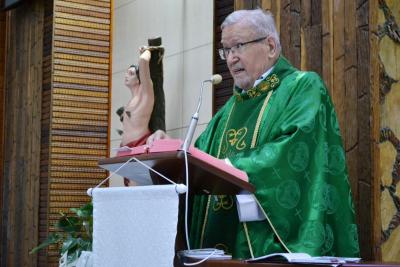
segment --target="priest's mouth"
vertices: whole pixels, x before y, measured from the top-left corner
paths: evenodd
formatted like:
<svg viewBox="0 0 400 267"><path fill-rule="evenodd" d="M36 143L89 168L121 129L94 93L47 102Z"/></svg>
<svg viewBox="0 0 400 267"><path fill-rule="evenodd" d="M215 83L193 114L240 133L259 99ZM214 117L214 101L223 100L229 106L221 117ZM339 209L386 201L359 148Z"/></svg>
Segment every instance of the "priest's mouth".
<svg viewBox="0 0 400 267"><path fill-rule="evenodd" d="M235 73L235 75L238 74L239 74L245 71L245 69L243 68L239 68L241 69L236 69L232 71L234 75Z"/></svg>

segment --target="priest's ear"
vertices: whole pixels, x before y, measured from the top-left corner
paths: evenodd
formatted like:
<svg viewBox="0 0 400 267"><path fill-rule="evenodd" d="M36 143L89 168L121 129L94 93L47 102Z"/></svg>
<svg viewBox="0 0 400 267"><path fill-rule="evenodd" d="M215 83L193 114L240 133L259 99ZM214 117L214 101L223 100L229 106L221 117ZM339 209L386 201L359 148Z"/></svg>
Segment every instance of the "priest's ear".
<svg viewBox="0 0 400 267"><path fill-rule="evenodd" d="M278 54L279 56L280 51L279 46L277 42L273 36L268 36L265 41L268 49L268 57L271 58L276 58Z"/></svg>

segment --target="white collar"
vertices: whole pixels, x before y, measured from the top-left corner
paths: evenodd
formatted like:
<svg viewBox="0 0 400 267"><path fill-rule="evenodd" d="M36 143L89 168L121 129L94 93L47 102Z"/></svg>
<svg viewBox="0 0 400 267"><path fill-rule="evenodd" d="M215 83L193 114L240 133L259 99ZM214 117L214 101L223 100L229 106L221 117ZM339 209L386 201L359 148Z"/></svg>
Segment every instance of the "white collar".
<svg viewBox="0 0 400 267"><path fill-rule="evenodd" d="M270 68L257 79L254 83L253 87L257 86L257 85L269 75L274 67L273 65L271 68Z"/></svg>

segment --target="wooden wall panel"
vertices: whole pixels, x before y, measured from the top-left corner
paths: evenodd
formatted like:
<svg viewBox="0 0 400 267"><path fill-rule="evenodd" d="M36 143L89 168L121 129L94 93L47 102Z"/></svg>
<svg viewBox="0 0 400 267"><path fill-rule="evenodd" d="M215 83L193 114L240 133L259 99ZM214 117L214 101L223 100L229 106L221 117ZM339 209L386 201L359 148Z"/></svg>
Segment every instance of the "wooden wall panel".
<svg viewBox="0 0 400 267"><path fill-rule="evenodd" d="M369 42L372 55L369 59L371 68L370 68L371 100L371 131L370 135L371 147L371 172L373 179L371 186L372 187L371 191L373 192L371 214L370 219L373 223L373 227L371 230L372 253L375 259L382 260L381 250L379 245L381 241L381 222L380 199L381 192L380 181L380 162L379 147L378 147L380 136L380 110L379 77L379 59L377 55L379 50L378 35L374 34L378 32L378 0L369 0L369 26L370 38Z"/></svg>
<svg viewBox="0 0 400 267"><path fill-rule="evenodd" d="M42 79L42 56L43 0L25 2L17 8L7 13L6 41L5 100L4 146L3 195L3 207L2 214L3 222L1 232L1 266L36 266L36 255L28 255L30 250L37 245L38 237L39 190L40 128L40 119Z"/></svg>
<svg viewBox="0 0 400 267"><path fill-rule="evenodd" d="M301 2L301 46L306 51L302 51L301 56L301 68L303 69L312 70L318 73L322 73L322 26L321 22L322 16L322 3L319 1L314 1L309 0Z"/></svg>
<svg viewBox="0 0 400 267"><path fill-rule="evenodd" d="M106 177L106 173L96 165L99 158L107 157L108 153L109 88L110 82L109 74L111 66L110 58L111 48L111 1L105 0L97 1L75 0L55 0L47 5L46 13L44 49L43 80L44 88L43 92L42 117L41 192L40 235L43 240L49 233L55 231L54 225L59 217L59 212L70 213L70 208L81 206L91 200L86 194L87 188L94 186ZM58 248L53 246L47 252L40 255L39 265L48 266L57 266L59 255Z"/></svg>
<svg viewBox="0 0 400 267"><path fill-rule="evenodd" d="M6 24L6 12L0 12L0 101L1 105L0 110L0 173L3 174L4 171L3 166L4 154L3 147L4 119L4 93L5 75L4 77L5 71L5 48L6 40L5 42ZM0 175L0 233L2 228L2 218L1 213L2 215L3 187L4 179L2 175ZM4 3L0 0L0 6ZM2 257L0 251L0 263Z"/></svg>
<svg viewBox="0 0 400 267"><path fill-rule="evenodd" d="M252 9L254 5L254 1L252 0L244 1L238 0L234 0L234 8L235 10L246 9Z"/></svg>
<svg viewBox="0 0 400 267"><path fill-rule="evenodd" d="M372 149L371 137L374 130L370 117L373 110L371 78L377 73L371 73L371 61L375 50L371 50L370 40L374 34L370 27L370 9L377 6L377 0L366 1L362 0L355 1L335 0L320 1L316 0L284 0L280 1L260 0L234 0L235 9L250 9L259 7L270 11L274 14L281 41L283 55L289 59L293 65L301 69L318 72L325 82L335 106L339 121L345 148L350 181L356 208L360 234L361 254L364 259L379 259L379 255L374 248L376 244L376 228L375 223L380 219L373 216L376 211L376 201L374 193L379 191L374 183ZM230 95L226 87L224 97L215 99L220 107ZM226 75L230 80L229 71ZM223 62L218 62L219 67Z"/></svg>
<svg viewBox="0 0 400 267"><path fill-rule="evenodd" d="M321 74L324 81L327 86L329 92L332 94L333 82L333 59L332 55L333 47L333 1L321 1L321 19L322 33L321 31L322 37L322 54L321 52L322 60L322 67Z"/></svg>
<svg viewBox="0 0 400 267"><path fill-rule="evenodd" d="M39 242L43 242L47 238L49 225L48 220L49 204L48 200L49 194L49 166L50 124L51 96L52 47L53 21L53 1L46 1L44 8L43 47L43 62L42 69L43 75L42 104L42 108L41 112L42 116L41 121L41 144L40 167L40 187L39 232ZM47 261L48 251L44 250L39 252L38 261L38 266L47 266Z"/></svg>
<svg viewBox="0 0 400 267"><path fill-rule="evenodd" d="M221 1L214 1L214 53L213 57L214 59L213 73L217 73L223 76L223 80L219 85L214 85L213 89L213 113L215 114L223 105L229 98L232 94L233 83L233 79L230 74L225 61L220 59L218 52L218 48L221 48L220 41L221 43L221 31L220 26L223 21L227 15L234 11L235 0L223 0Z"/></svg>
<svg viewBox="0 0 400 267"><path fill-rule="evenodd" d="M377 246L373 242L372 236L374 231L374 223L380 218L373 218L374 209L375 205L374 200L374 189L376 193L380 189L373 187L373 180L372 167L373 161L371 151L371 131L372 131L370 118L372 108L371 103L372 91L370 79L371 74L371 67L370 63L373 51L370 48L370 39L372 34L369 23L369 11L370 9L369 2L363 1L357 1L356 24L357 52L357 97L358 101L357 106L358 136L358 162L357 173L352 173L358 184L358 190L357 207L359 228L361 249L361 256L368 259L374 258L380 260L374 252L374 246Z"/></svg>

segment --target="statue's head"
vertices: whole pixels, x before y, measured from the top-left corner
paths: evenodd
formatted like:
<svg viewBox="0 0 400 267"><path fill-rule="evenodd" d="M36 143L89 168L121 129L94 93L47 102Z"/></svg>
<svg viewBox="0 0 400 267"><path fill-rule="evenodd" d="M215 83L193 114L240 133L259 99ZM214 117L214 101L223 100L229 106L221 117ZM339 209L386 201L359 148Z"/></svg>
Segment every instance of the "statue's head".
<svg viewBox="0 0 400 267"><path fill-rule="evenodd" d="M133 64L131 65L130 65L126 72L125 77L125 85L130 88L130 87L140 84L139 67L138 65Z"/></svg>

